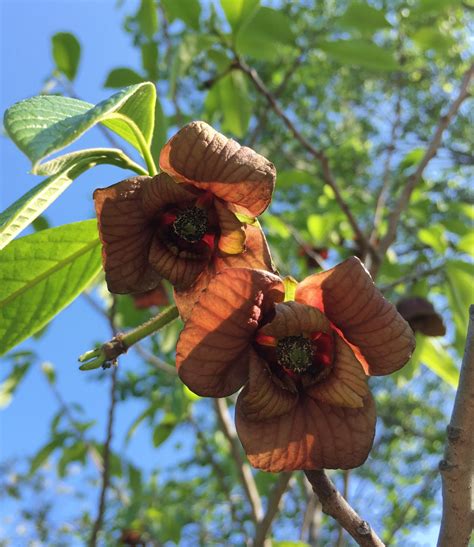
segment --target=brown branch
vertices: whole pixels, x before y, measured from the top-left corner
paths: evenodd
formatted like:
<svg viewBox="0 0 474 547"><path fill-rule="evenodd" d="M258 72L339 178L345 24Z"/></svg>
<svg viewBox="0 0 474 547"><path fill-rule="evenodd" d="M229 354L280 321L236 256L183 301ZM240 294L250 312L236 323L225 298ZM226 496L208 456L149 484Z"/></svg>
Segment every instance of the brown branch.
<svg viewBox="0 0 474 547"><path fill-rule="evenodd" d="M438 542L438 547L462 547L467 546L474 526L474 511L472 503L474 463L474 304L469 307L469 323L459 382L450 423L447 429L447 441L444 458L439 464L442 480L443 511Z"/></svg>
<svg viewBox="0 0 474 547"><path fill-rule="evenodd" d="M427 165L436 154L441 144L443 134L449 125L451 121L456 115L462 103L469 95L468 87L471 80L474 75L474 65L473 63L464 75L458 95L451 105L446 114L441 117L429 144L422 159L413 174L409 176L404 187L389 216L387 232L381 241L377 250L377 258L374 264L369 265L372 274L376 273L381 262L391 244L395 241L396 237L398 224L401 216L408 205L412 194L416 186L420 180Z"/></svg>
<svg viewBox="0 0 474 547"><path fill-rule="evenodd" d="M401 284L419 280L420 279L424 279L440 271L444 268L444 265L440 265L435 267L427 269L421 270L421 269L401 277L396 280L395 281L380 287L379 288L382 293L386 292L392 289Z"/></svg>
<svg viewBox="0 0 474 547"><path fill-rule="evenodd" d="M284 472L279 474L278 478L271 491L268 497L268 503L266 512L264 516L256 526L254 542L252 543L253 547L263 547L266 543L266 536L270 531L272 523L281 505L282 498L289 484L292 474L291 472Z"/></svg>
<svg viewBox="0 0 474 547"><path fill-rule="evenodd" d="M213 399L214 405L216 411L220 426L229 444L234 461L243 487L251 507L253 519L256 526L264 517L262 503L250 466L244 459L241 452L241 447L234 424L230 416L228 408L225 399Z"/></svg>
<svg viewBox="0 0 474 547"><path fill-rule="evenodd" d="M312 486L322 505L322 509L324 513L332 517L352 536L359 545L366 547L384 547L383 543L377 535L371 528L368 522L363 520L348 503L338 491L335 486L326 474L324 470L316 470L312 471L305 471L305 474Z"/></svg>
<svg viewBox="0 0 474 547"><path fill-rule="evenodd" d="M348 502L349 498L349 494L350 470L343 470L343 496ZM342 525L338 522L338 535L336 543L336 547L343 547L344 543L344 529Z"/></svg>
<svg viewBox="0 0 474 547"><path fill-rule="evenodd" d="M235 66L243 72L249 77L257 91L263 95L272 109L282 120L286 126L300 144L319 162L321 167L323 180L330 186L334 193L336 201L346 216L357 238L364 249L370 250L371 248L365 235L359 226L355 217L343 197L336 180L331 170L328 159L324 152L313 146L298 130L290 119L282 109L274 96L267 88L254 68L249 67L242 59L236 56Z"/></svg>

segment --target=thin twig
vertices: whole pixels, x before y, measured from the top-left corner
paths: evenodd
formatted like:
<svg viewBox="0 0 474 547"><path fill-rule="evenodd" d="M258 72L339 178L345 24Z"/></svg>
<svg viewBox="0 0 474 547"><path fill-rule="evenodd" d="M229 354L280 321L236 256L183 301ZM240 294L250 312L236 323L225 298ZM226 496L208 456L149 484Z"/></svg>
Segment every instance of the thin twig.
<svg viewBox="0 0 474 547"><path fill-rule="evenodd" d="M359 226L355 217L343 197L336 180L331 170L328 159L324 152L314 147L298 130L290 119L282 109L274 96L267 88L254 68L249 67L241 58L236 57L236 66L249 77L257 91L263 95L272 109L282 120L293 135L308 152L319 162L321 167L323 180L330 186L335 195L335 199L346 216L357 238L364 249L370 250L370 245L365 235Z"/></svg>
<svg viewBox="0 0 474 547"><path fill-rule="evenodd" d="M447 429L447 441L444 458L439 464L442 480L443 511L438 542L438 547L462 547L467 546L474 526L474 512L472 503L474 464L474 304L469 307L469 322L465 349L461 369L458 389L456 395L450 423Z"/></svg>
<svg viewBox="0 0 474 547"><path fill-rule="evenodd" d="M441 117L422 159L413 174L409 176L404 187L389 216L387 232L381 241L377 250L377 258L369 268L373 275L377 272L381 262L391 244L395 241L399 221L403 212L408 206L411 196L416 186L421 179L424 171L429 162L436 154L441 144L443 134L449 125L451 121L456 115L461 105L470 94L468 89L470 82L474 75L474 65L473 63L464 75L458 95L451 105L446 114Z"/></svg>
<svg viewBox="0 0 474 547"><path fill-rule="evenodd" d="M286 227L292 236L294 240L298 243L303 250L306 255L311 258L323 269L327 269L327 265L323 257L318 252L314 251L308 243L304 240L296 229L291 225L287 223L284 223Z"/></svg>
<svg viewBox="0 0 474 547"><path fill-rule="evenodd" d="M444 265L438 265L438 266L431 268L423 270L419 270L406 275L399 278L393 282L387 284L380 287L379 288L382 293L386 292L392 289L401 284L408 283L412 281L416 281L420 279L425 279L425 278L441 271L444 267Z"/></svg>
<svg viewBox="0 0 474 547"><path fill-rule="evenodd" d="M324 470L316 470L312 471L304 471L321 503L323 512L334 518L356 541L360 545L366 547L384 547L383 543L371 527L368 522L363 520L355 511L337 490L335 486L326 474Z"/></svg>
<svg viewBox="0 0 474 547"><path fill-rule="evenodd" d="M240 479L252 510L252 514L255 525L261 521L264 515L263 511L262 502L253 476L249 465L242 456L240 443L232 420L225 399L213 399L214 405L221 428L229 443L234 462L235 462Z"/></svg>
<svg viewBox="0 0 474 547"><path fill-rule="evenodd" d="M278 478L271 491L268 497L268 501L266 513L260 522L256 525L255 536L253 543L253 547L261 547L265 545L265 539L268 533L270 532L272 523L280 507L282 499L292 476L292 472L283 472L278 475Z"/></svg>
<svg viewBox="0 0 474 547"><path fill-rule="evenodd" d="M156 356L150 352L140 344L137 343L133 346L137 353L151 365L158 370L159 370L173 376L177 376L178 374L177 369L163 360Z"/></svg>

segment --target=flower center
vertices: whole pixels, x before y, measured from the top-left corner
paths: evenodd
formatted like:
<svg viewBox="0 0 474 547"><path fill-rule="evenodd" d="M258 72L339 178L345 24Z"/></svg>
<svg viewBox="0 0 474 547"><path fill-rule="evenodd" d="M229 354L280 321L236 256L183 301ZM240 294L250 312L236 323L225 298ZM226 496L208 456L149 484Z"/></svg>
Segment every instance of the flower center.
<svg viewBox="0 0 474 547"><path fill-rule="evenodd" d="M190 207L180 212L172 224L173 229L176 235L189 242L194 243L200 241L206 233L208 228L208 217L207 212L204 208L198 207Z"/></svg>
<svg viewBox="0 0 474 547"><path fill-rule="evenodd" d="M305 371L312 365L313 359L313 352L311 340L302 336L290 336L278 339L276 347L277 361L279 365L298 373Z"/></svg>

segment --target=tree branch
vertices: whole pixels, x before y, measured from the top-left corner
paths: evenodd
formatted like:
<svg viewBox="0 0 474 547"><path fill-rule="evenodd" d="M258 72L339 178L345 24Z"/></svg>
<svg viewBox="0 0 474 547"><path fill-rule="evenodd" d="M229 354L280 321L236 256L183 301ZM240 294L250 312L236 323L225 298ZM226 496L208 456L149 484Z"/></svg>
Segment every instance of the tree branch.
<svg viewBox="0 0 474 547"><path fill-rule="evenodd" d="M265 539L271 528L272 523L280 507L282 499L292 476L292 472L283 472L278 475L278 478L272 489L268 498L268 503L266 512L263 518L256 526L255 537L253 543L252 542L253 547L261 547L265 545Z"/></svg>
<svg viewBox="0 0 474 547"><path fill-rule="evenodd" d="M468 545L474 524L474 511L472 503L472 496L474 464L474 319L474 304L469 307L469 323L459 382L450 423L447 429L447 441L444 458L439 465L442 479L443 511L437 547L464 547Z"/></svg>
<svg viewBox="0 0 474 547"><path fill-rule="evenodd" d="M238 473L240 477L242 485L245 491L252 510L252 514L255 525L261 521L264 516L262 502L253 476L249 464L243 459L240 444L235 427L231 418L229 412L225 399L214 399L213 402L221 428L230 446L232 455L236 465Z"/></svg>
<svg viewBox="0 0 474 547"><path fill-rule="evenodd" d="M436 154L441 144L442 137L450 122L454 118L463 102L469 95L468 87L471 80L474 75L474 64L472 64L466 72L463 78L458 95L451 105L446 114L441 117L430 142L421 161L413 174L409 176L404 187L389 216L387 233L382 239L377 250L377 261L369 268L374 275L378 269L378 267L390 246L395 240L399 221L403 211L407 208L412 194L416 186L420 180L426 167L430 161Z"/></svg>
<svg viewBox="0 0 474 547"><path fill-rule="evenodd" d="M370 250L371 248L367 239L358 224L348 205L344 199L330 167L328 159L324 152L314 147L298 130L290 119L285 113L272 93L267 88L254 68L249 67L238 55L234 65L249 77L257 91L263 95L274 112L279 116L298 142L319 162L321 167L323 180L330 186L335 195L335 199L346 216L357 238L364 249Z"/></svg>
<svg viewBox="0 0 474 547"><path fill-rule="evenodd" d="M315 470L313 471L305 471L305 474L312 486L321 503L323 512L331 516L355 539L358 544L364 547L384 547L383 543L377 535L371 528L368 522L363 520L354 510L337 490L335 486L326 474L324 470Z"/></svg>

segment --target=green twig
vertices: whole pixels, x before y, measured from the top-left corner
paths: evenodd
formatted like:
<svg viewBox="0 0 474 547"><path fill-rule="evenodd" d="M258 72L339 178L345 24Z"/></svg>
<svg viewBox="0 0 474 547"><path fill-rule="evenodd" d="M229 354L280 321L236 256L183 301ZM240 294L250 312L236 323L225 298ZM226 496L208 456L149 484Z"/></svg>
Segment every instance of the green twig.
<svg viewBox="0 0 474 547"><path fill-rule="evenodd" d="M92 370L100 367L107 368L114 364L118 356L126 352L132 346L144 338L156 332L163 327L175 320L178 316L178 311L176 306L169 306L160 314L138 327L127 333L118 333L112 340L93 350L88 351L79 357L79 362L83 363L79 368L82 370Z"/></svg>

